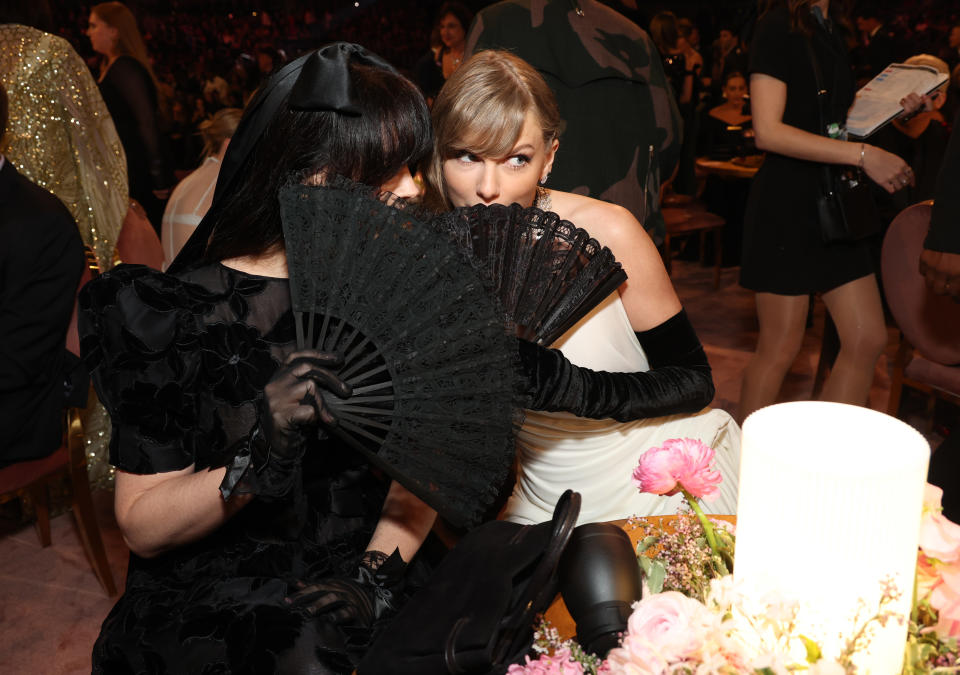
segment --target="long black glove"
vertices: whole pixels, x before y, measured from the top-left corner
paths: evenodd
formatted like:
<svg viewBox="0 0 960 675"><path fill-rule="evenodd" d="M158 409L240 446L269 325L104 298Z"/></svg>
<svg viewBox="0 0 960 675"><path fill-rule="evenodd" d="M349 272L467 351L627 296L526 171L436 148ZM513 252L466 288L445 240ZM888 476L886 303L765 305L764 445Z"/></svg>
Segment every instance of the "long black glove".
<svg viewBox="0 0 960 675"><path fill-rule="evenodd" d="M339 366L343 361L338 355L311 350L303 350L289 355L284 364L267 383L259 400L257 421L249 434L236 445L234 457L219 488L225 500L239 487L240 493L252 493L266 497L280 497L287 494L297 482L306 445L305 430L319 421L327 425L335 424L336 420L325 403L320 389L332 392L342 398L351 396L351 388L327 368Z"/></svg>
<svg viewBox="0 0 960 675"><path fill-rule="evenodd" d="M616 373L589 370L570 363L559 350L548 349L524 340L519 340L519 353L526 380L527 408L532 410L565 411L581 417L600 419L611 418L622 422L677 413L696 412L710 403L715 393L710 365L685 311L681 311L665 322L647 331L635 333L651 365L648 372Z"/></svg>
<svg viewBox="0 0 960 675"><path fill-rule="evenodd" d="M395 610L395 598L406 567L397 549L389 557L379 551L367 551L362 558L354 575L348 578L334 578L303 586L288 599L291 605L311 616L320 616L334 623L347 624L369 628L386 612Z"/></svg>

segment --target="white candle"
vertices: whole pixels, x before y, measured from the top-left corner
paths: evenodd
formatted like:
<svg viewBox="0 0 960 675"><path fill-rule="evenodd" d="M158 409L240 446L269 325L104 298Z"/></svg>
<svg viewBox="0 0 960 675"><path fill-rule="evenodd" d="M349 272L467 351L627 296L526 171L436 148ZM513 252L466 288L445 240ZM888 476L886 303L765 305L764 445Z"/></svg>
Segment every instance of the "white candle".
<svg viewBox="0 0 960 675"><path fill-rule="evenodd" d="M885 577L892 580L901 593L899 601L887 607L905 619L888 621L884 628L875 622L869 648L855 657L859 672L879 675L900 673L915 574L923 494L929 459L929 445L919 433L901 421L870 409L842 404L810 401L780 404L764 408L749 416L743 426L734 577L759 598L770 590L799 602L798 631L820 642L826 654L834 657L857 626L853 618L860 607L862 620L876 613Z"/></svg>

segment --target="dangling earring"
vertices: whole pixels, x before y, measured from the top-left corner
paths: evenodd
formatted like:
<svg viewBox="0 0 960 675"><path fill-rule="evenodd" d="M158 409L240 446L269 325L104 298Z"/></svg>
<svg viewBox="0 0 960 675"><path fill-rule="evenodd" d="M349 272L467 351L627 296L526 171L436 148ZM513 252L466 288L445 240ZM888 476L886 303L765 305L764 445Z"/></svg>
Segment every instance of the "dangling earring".
<svg viewBox="0 0 960 675"><path fill-rule="evenodd" d="M536 194L534 204L535 207L543 211L549 211L552 205L552 201L550 193L543 185L549 178L549 171L539 182L536 189Z"/></svg>

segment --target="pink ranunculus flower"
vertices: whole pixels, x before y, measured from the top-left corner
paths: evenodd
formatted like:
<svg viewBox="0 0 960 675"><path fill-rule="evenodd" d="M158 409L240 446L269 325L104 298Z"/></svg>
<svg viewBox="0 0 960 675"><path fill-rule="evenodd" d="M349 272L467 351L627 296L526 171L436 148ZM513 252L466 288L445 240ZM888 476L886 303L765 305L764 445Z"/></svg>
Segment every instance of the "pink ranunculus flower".
<svg viewBox="0 0 960 675"><path fill-rule="evenodd" d="M581 663L571 660L570 650L565 648L557 650L554 654L542 654L539 658L532 660L526 655L524 665L513 664L508 667L507 675L583 675L584 671Z"/></svg>
<svg viewBox="0 0 960 675"><path fill-rule="evenodd" d="M954 564L940 568L940 575L941 581L934 588L930 596L930 604L938 611L938 622L935 629L940 638L951 637L960 637L960 564Z"/></svg>
<svg viewBox="0 0 960 675"><path fill-rule="evenodd" d="M706 643L711 642L722 632L719 618L701 603L674 590L648 596L634 605L633 611L628 621L628 629L619 647L610 652L608 659L612 673L622 673L658 675L667 672L669 667L687 662L696 663L702 660Z"/></svg>
<svg viewBox="0 0 960 675"><path fill-rule="evenodd" d="M666 440L662 447L651 448L640 457L639 464L634 470L632 476L634 483L641 492L663 495L673 495L682 488L697 498L709 499L717 495L717 487L722 480L720 473L713 469L715 454L713 449L696 439L685 438Z"/></svg>

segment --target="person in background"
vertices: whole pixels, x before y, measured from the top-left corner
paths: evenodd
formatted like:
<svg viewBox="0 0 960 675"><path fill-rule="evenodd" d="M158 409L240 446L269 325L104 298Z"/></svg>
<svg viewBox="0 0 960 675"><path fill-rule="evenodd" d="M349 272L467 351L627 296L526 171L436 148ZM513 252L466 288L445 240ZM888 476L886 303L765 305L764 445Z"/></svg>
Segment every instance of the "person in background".
<svg viewBox="0 0 960 675"><path fill-rule="evenodd" d="M752 183L745 219L740 284L755 292L759 331L756 350L744 373L740 405L741 418L776 401L782 383L798 352L804 335L811 293L820 293L839 334L840 350L821 395L826 400L865 406L873 380L875 363L888 341L869 239L852 242L824 243L816 203L823 192L822 165L858 166L871 180L892 193L914 183L913 171L900 157L869 144L828 137L821 126L813 57L822 74L821 82L833 83L824 98L825 124L843 125L854 96L854 79L843 37L844 16L835 16L835 6L826 0L765 0L751 46L751 102L756 145L767 157ZM921 104L920 98L911 93L912 100L902 102L912 112Z"/></svg>
<svg viewBox="0 0 960 675"><path fill-rule="evenodd" d="M130 197L138 201L147 213L152 224L159 234L164 202L168 197L173 178L165 153L164 140L160 131L158 91L159 87L134 16L126 6L119 2L112 1L94 5L91 9L87 31L93 50L101 55L99 82L101 93L115 124L126 154Z"/></svg>
<svg viewBox="0 0 960 675"><path fill-rule="evenodd" d="M658 48L663 62L665 72L672 85L683 122L683 134L680 159L676 176L671 185L672 191L687 195L694 195L697 189L697 180L695 174L695 158L698 133L700 92L702 87L701 76L703 61L701 55L690 47L679 31L678 20L672 12L662 11L654 16L650 24L650 34Z"/></svg>
<svg viewBox="0 0 960 675"><path fill-rule="evenodd" d="M479 12L468 37L467 55L486 49L506 49L536 68L553 91L565 127L554 168L544 183L549 188L577 193L623 206L641 223L657 245L662 244L665 229L659 203L660 182L673 174L680 156L682 122L655 46L645 31L620 14L594 0L578 0L579 12L572 12L567 0L513 0L492 5Z"/></svg>
<svg viewBox="0 0 960 675"><path fill-rule="evenodd" d="M466 56L465 52L467 32L473 20L473 13L462 2L444 2L437 12L434 28L439 42L435 45L431 44L431 52L417 63L417 82L430 106L443 84L456 70L461 64Z"/></svg>
<svg viewBox="0 0 960 675"><path fill-rule="evenodd" d="M748 134L752 137L751 122L751 115L744 110L749 93L747 81L744 75L736 70L726 73L722 81L721 92L723 103L709 110L701 123L701 134L698 146L698 154L718 158L727 159L743 154Z"/></svg>
<svg viewBox="0 0 960 675"><path fill-rule="evenodd" d="M164 254L163 270L172 262L210 207L221 163L233 134L242 115L242 110L235 108L223 108L199 125L198 129L204 141L202 164L179 183L174 189L164 211L161 240Z"/></svg>
<svg viewBox="0 0 960 675"><path fill-rule="evenodd" d="M855 68L857 75L857 85L861 86L880 73L888 66L902 58L901 52L896 36L883 22L874 2L868 1L860 4L854 13L861 46L858 52L857 64Z"/></svg>
<svg viewBox="0 0 960 675"><path fill-rule="evenodd" d="M0 154L0 267L0 468L13 463L47 457L61 446L66 395L65 380L69 378L69 363L65 344L76 292L85 261L81 238L71 213L58 198L21 175L10 161ZM0 143L6 133L9 110L5 87L0 85Z"/></svg>
<svg viewBox="0 0 960 675"><path fill-rule="evenodd" d="M960 192L957 188L960 183L960 134L953 133L948 144L938 180L929 229L919 263L919 268L933 292L942 295L947 295L960 303ZM947 437L931 456L928 480L944 490L942 502L944 515L954 522L960 523L960 425L954 425ZM954 122L954 127L960 123L959 116Z"/></svg>
<svg viewBox="0 0 960 675"><path fill-rule="evenodd" d="M10 114L7 133L0 150L24 177L53 193L67 206L76 223L83 241L93 251L102 272L113 266L114 249L128 206L127 171L125 153L113 121L96 83L83 60L66 40L44 30L52 29L48 0L5 0L0 6L0 84L8 93Z"/></svg>
<svg viewBox="0 0 960 675"><path fill-rule="evenodd" d="M730 26L723 25L720 29L711 47L710 61L708 74L711 99L715 101L719 98L721 88L724 78L728 73L736 71L746 75L748 71L748 59L737 32Z"/></svg>

